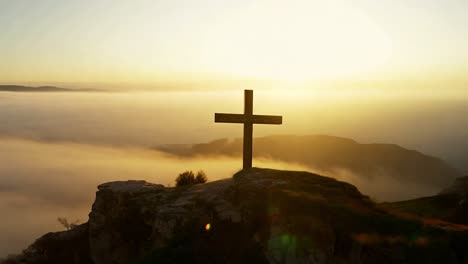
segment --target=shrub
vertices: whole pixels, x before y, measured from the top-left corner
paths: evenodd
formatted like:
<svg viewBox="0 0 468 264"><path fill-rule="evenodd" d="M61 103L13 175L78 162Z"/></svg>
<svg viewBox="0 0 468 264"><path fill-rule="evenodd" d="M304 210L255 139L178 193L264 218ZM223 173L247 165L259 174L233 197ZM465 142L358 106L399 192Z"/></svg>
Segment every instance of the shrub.
<svg viewBox="0 0 468 264"><path fill-rule="evenodd" d="M191 171L186 171L182 173L176 178L176 185L177 187L182 186L195 184L195 176L193 172Z"/></svg>
<svg viewBox="0 0 468 264"><path fill-rule="evenodd" d="M66 228L66 230L70 230L78 226L79 224L79 220L75 220L74 222L69 222L67 218L62 217L58 217L57 219L60 224Z"/></svg>
<svg viewBox="0 0 468 264"><path fill-rule="evenodd" d="M196 176L195 179L195 183L198 184L202 184L207 182L207 177L205 173L205 172L202 171L198 171Z"/></svg>
<svg viewBox="0 0 468 264"><path fill-rule="evenodd" d="M186 171L178 175L175 181L176 181L176 185L177 187L182 186L197 184L202 184L207 182L207 178L206 174L202 171L197 172L197 173L196 177L195 174L191 171Z"/></svg>

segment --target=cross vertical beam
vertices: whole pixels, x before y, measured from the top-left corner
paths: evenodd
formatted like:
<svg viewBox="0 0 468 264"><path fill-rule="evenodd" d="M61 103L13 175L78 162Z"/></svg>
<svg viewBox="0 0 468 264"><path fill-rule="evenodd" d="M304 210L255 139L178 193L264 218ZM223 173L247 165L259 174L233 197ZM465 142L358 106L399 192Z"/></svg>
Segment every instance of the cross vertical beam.
<svg viewBox="0 0 468 264"><path fill-rule="evenodd" d="M244 132L243 151L243 169L252 168L253 134L253 90L244 90L244 114L245 118L244 129L243 134Z"/></svg>

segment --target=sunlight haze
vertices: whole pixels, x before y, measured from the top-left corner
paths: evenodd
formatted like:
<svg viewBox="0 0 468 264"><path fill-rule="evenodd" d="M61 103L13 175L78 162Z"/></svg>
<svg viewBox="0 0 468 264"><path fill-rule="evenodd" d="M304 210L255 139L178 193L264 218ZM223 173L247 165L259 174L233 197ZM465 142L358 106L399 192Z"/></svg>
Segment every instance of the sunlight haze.
<svg viewBox="0 0 468 264"><path fill-rule="evenodd" d="M461 85L466 83L465 73L468 65L468 31L466 27L468 2L453 0L441 2L416 0L408 1L273 1L217 1L213 0L191 1L186 0L156 1L50 1L0 1L0 48L2 60L0 67L0 82L47 85L54 84L130 89L143 88L170 89L178 86L202 88L232 88L247 85L251 88L308 86L310 82L316 87L325 88L319 81L337 82L356 83L374 88L391 89L423 86L438 89L431 81L448 80L451 86L442 88L460 90Z"/></svg>

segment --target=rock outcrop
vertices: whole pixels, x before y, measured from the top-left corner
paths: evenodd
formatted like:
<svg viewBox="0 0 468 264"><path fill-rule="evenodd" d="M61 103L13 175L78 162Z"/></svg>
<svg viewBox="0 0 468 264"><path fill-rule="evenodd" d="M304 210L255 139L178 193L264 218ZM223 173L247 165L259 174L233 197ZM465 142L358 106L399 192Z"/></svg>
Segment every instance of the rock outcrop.
<svg viewBox="0 0 468 264"><path fill-rule="evenodd" d="M381 209L360 192L352 185L329 178L305 172L253 169L235 174L233 178L193 186L170 188L141 181L115 182L100 185L87 223L70 231L48 234L38 240L20 255L5 262L9 264L18 263L122 264L167 263L468 263L468 254L465 249L468 241L468 233L460 226L427 225L417 220L393 215Z"/></svg>

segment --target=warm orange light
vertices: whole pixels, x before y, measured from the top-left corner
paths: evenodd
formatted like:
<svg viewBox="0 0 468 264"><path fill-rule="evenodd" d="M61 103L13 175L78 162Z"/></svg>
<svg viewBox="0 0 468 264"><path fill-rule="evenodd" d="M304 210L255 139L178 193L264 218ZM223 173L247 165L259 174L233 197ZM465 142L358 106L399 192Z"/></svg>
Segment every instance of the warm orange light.
<svg viewBox="0 0 468 264"><path fill-rule="evenodd" d="M209 231L211 227L211 225L209 222L207 225L206 223L205 230L208 231Z"/></svg>

